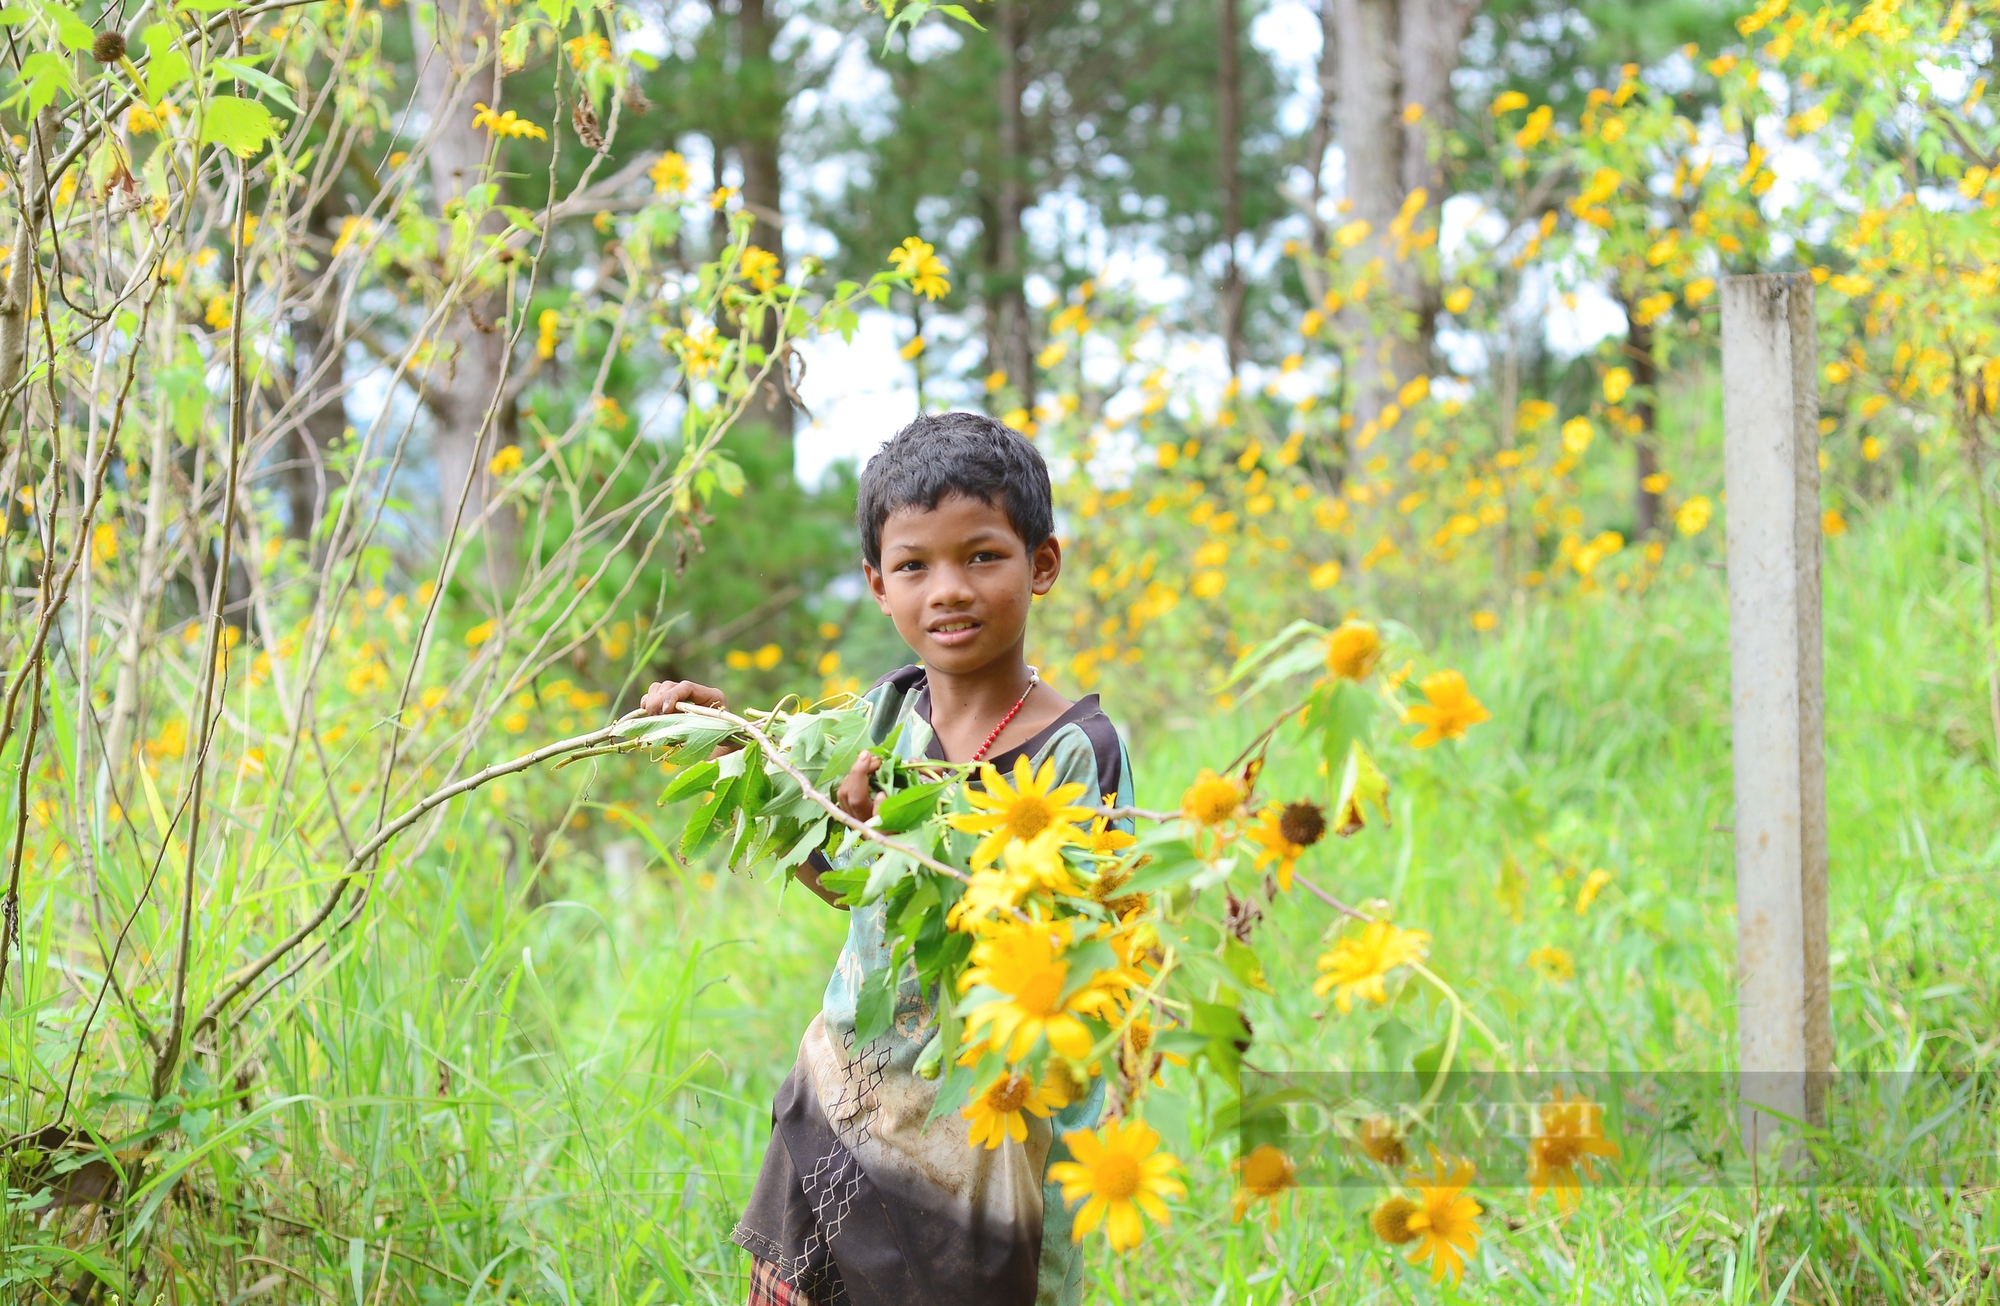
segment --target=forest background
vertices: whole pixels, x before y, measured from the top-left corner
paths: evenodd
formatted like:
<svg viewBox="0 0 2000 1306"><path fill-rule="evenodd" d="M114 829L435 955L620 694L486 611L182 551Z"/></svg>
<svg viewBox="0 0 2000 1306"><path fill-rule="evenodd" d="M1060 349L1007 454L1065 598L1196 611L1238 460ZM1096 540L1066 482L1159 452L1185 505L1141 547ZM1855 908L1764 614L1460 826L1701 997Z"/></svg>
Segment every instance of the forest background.
<svg viewBox="0 0 2000 1306"><path fill-rule="evenodd" d="M1457 667L1493 720L1445 747L1394 751L1387 821L1310 851L1302 868L1433 933L1432 960L1523 1064L1726 1070L1735 1047L1716 283L1737 272L1809 272L1819 289L1836 1047L1843 1068L1990 1068L2000 1007L1993 968L2000 676L1994 647L1991 422L2000 401L1993 6L1514 0L991 0L954 15L920 3L414 4L153 3L6 7L0 466L6 871L0 1007L7 1300L711 1302L742 1298L745 1259L727 1240L768 1131L768 1103L837 951L843 920L689 835L645 759L602 755L560 770L655 678L708 680L741 705L849 693L904 655L855 582L851 471L822 465L829 403L874 375L924 408L981 406L1035 437L1056 470L1066 575L1038 612L1032 660L1065 692L1099 692L1131 737L1142 805L1172 809L1197 764L1221 765L1269 715L1225 680L1238 655L1299 619L1382 621L1403 676ZM1436 1286L1371 1233L1366 1205L1339 1190L1285 1194L1277 1223L1231 1222L1233 1133L1210 1129L1211 1070L1169 1065L1147 1115L1192 1167L1189 1195L1135 1253L1091 1257L1091 1300L1995 1300L1993 1191L1882 1187L1824 1199L1737 1189L1592 1188L1574 1215L1498 1189L1466 1281ZM1247 997L1267 1065L1357 1065L1443 1028L1449 1013L1418 985L1336 1014L1299 983L1340 921L1273 892L1245 928L1279 992ZM1269 784L1332 800L1313 748L1281 736Z"/></svg>

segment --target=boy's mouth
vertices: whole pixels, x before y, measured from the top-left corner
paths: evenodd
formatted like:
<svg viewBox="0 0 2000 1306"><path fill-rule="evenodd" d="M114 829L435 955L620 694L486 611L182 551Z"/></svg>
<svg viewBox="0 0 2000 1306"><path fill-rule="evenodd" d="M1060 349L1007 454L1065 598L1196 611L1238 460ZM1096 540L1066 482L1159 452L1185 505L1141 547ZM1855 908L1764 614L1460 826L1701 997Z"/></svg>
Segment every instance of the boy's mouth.
<svg viewBox="0 0 2000 1306"><path fill-rule="evenodd" d="M963 644L974 638L982 627L981 622L968 618L955 618L929 627L927 632L935 642L949 647Z"/></svg>

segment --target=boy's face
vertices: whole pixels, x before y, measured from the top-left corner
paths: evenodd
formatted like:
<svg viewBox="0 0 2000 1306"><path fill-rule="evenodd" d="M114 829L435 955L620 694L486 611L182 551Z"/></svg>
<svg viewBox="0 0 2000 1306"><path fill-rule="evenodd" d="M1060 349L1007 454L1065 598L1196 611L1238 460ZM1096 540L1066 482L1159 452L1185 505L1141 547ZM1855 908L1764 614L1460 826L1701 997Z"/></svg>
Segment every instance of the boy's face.
<svg viewBox="0 0 2000 1306"><path fill-rule="evenodd" d="M882 525L880 567L863 566L880 610L892 618L900 635L926 666L952 676L974 673L1003 660L1020 657L1032 596L1048 593L1060 573L1060 546L1053 536L1033 550L1028 549L1002 508L971 497L955 495L942 499L933 511L905 507L892 513Z"/></svg>

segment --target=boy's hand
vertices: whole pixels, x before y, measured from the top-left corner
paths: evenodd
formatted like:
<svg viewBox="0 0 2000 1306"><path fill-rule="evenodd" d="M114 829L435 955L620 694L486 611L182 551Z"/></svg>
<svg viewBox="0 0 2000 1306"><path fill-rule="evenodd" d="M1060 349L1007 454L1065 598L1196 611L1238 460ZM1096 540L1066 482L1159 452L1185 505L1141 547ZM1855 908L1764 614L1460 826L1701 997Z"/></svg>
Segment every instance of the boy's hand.
<svg viewBox="0 0 2000 1306"><path fill-rule="evenodd" d="M674 713L682 702L691 702L699 706L721 709L726 707L726 697L723 691L694 682L685 680L676 682L654 682L641 699L640 712L646 715L664 715Z"/></svg>
<svg viewBox="0 0 2000 1306"><path fill-rule="evenodd" d="M836 795L840 808L859 821L867 822L875 815L876 802L869 782L880 766L881 759L873 753L864 751L838 786Z"/></svg>

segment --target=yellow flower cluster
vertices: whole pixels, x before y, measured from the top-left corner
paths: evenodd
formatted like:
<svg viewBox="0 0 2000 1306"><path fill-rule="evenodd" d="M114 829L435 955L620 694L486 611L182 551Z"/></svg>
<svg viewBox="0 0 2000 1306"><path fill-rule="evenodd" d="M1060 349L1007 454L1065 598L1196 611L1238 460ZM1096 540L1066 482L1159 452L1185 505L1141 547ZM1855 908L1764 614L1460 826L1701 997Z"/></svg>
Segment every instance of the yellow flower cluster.
<svg viewBox="0 0 2000 1306"><path fill-rule="evenodd" d="M934 246L912 235L888 255L888 261L896 273L907 278L912 291L934 301L949 292L948 267L935 253Z"/></svg>
<svg viewBox="0 0 2000 1306"><path fill-rule="evenodd" d="M482 103L475 103L474 128L486 128L492 135L508 138L546 139L546 132L540 127L525 119L520 118L514 109L499 113Z"/></svg>

